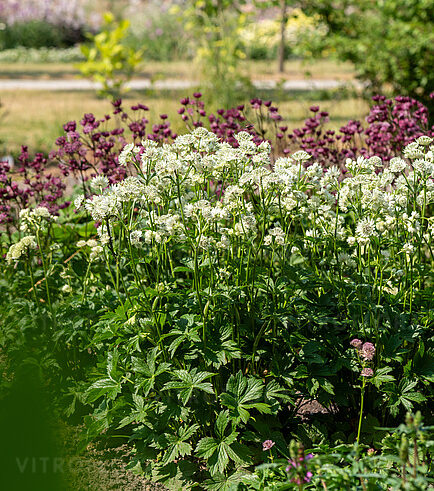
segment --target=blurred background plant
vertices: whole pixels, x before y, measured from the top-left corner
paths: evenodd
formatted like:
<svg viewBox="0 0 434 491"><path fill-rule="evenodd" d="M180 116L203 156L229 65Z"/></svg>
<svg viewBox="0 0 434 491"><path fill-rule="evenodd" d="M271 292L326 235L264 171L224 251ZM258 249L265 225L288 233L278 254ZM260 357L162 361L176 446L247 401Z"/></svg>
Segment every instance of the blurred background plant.
<svg viewBox="0 0 434 491"><path fill-rule="evenodd" d="M152 0L145 2L130 2L130 4L124 11L124 15L130 22L130 28L126 41L129 46L137 50L145 49L144 57L148 60L165 61L184 59L192 59L194 55L194 50L188 34L183 28L183 24L179 22L179 16L172 7L181 6L183 1Z"/></svg>
<svg viewBox="0 0 434 491"><path fill-rule="evenodd" d="M389 92L394 95L399 94L408 95L421 101L432 110L434 101L429 97L434 87L434 76L432 68L434 64L434 31L433 27L434 11L434 3L428 0L389 0L385 2L377 2L370 0L316 0L302 1L303 9L308 15L317 15L327 27L328 33L324 40L324 48L340 60L349 61L354 64L358 78L365 83L367 93Z"/></svg>
<svg viewBox="0 0 434 491"><path fill-rule="evenodd" d="M98 28L98 21L96 17L86 15L87 0L3 0L0 4L0 21L3 27L0 31L0 49L9 49L21 46L30 48L53 47L67 47L83 41L85 32L90 29L94 30Z"/></svg>
<svg viewBox="0 0 434 491"><path fill-rule="evenodd" d="M71 63L81 61L85 59L83 54L79 46L74 46L66 48L45 47L37 48L29 48L18 46L18 47L1 51L0 52L0 63Z"/></svg>
<svg viewBox="0 0 434 491"><path fill-rule="evenodd" d="M136 51L132 48L128 47L124 42L126 36L127 36L130 24L128 20L116 21L114 15L107 12L104 16L104 25L101 31L97 35L88 35L90 43L81 45L81 51L87 60L77 65L81 73L84 77L90 78L103 86L98 91L99 95L104 97L117 98L124 94L127 90L125 85L132 77L135 71L142 59L143 51Z"/></svg>
<svg viewBox="0 0 434 491"><path fill-rule="evenodd" d="M195 49L195 61L200 66L204 83L209 87L209 96L227 106L232 105L246 96L250 83L248 77L242 75L239 70L239 62L245 58L241 34L247 23L247 13L242 8L244 1L222 0L218 2L211 0L192 0L187 2L185 7L176 6L171 11L180 13L180 19L183 23L185 29L191 36Z"/></svg>
<svg viewBox="0 0 434 491"><path fill-rule="evenodd" d="M285 50L284 55L285 59L292 57L303 57L308 53L314 53L319 45L322 49L326 32L326 28L324 24L319 24L319 19L315 16L307 16L301 9L297 8L291 11L285 24ZM261 18L249 23L242 29L240 34L245 50L246 55L248 59L267 60L276 60L279 55L279 47L281 40L281 27L279 19L275 18Z"/></svg>

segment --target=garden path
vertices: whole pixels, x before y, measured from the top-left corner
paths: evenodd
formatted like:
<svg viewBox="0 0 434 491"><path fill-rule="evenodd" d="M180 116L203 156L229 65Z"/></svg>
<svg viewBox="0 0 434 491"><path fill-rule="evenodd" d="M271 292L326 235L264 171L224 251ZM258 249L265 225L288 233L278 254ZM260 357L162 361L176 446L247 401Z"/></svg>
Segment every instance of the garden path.
<svg viewBox="0 0 434 491"><path fill-rule="evenodd" d="M87 80L75 79L66 80L56 79L49 80L25 79L0 79L0 90L26 90L57 91L66 91L93 90L99 88L98 84ZM255 80L251 83L258 89L273 89L280 88L286 91L330 90L346 86L348 82L330 79L316 80L289 80L279 83L272 79L268 80ZM169 79L152 82L148 79L135 79L128 83L127 87L134 90L154 89L165 90L180 90L194 88L200 85L199 81L189 80Z"/></svg>

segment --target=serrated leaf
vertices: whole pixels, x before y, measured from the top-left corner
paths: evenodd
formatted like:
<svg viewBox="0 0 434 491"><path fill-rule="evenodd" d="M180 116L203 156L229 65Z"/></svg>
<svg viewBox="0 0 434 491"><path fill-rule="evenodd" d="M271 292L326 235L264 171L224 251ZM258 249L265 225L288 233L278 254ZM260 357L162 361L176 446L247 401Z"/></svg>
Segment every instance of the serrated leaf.
<svg viewBox="0 0 434 491"><path fill-rule="evenodd" d="M229 379L226 388L227 392L220 395L221 404L229 409L230 417L237 423L241 420L246 424L250 416L249 409L256 409L263 413L267 413L271 412L270 405L262 402L256 402L258 399L263 397L263 382L257 379L244 377L240 371L234 376L233 374Z"/></svg>
<svg viewBox="0 0 434 491"><path fill-rule="evenodd" d="M86 402L91 403L103 396L106 395L111 399L114 399L121 391L121 385L120 383L108 378L104 379L101 379L92 384L87 390L85 394Z"/></svg>
<svg viewBox="0 0 434 491"><path fill-rule="evenodd" d="M198 390L206 392L210 394L214 394L212 383L202 381L213 376L215 374L208 372L200 372L195 368L189 371L187 370L177 370L172 373L180 380L167 382L163 387L163 390L179 390L178 394L183 404L186 405L195 390Z"/></svg>

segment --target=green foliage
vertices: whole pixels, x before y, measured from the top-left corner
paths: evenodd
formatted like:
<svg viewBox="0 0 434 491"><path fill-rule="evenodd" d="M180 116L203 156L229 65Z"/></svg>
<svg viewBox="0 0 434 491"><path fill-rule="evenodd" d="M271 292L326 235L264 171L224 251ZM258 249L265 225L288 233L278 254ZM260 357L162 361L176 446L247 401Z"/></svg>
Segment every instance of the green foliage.
<svg viewBox="0 0 434 491"><path fill-rule="evenodd" d="M407 413L406 424L402 424L396 428L383 428L385 435L375 448L360 447L349 445L339 445L333 448L326 444L315 447L305 452L303 448L296 455L292 454L288 465L288 460L275 459L270 463L263 464L257 467L254 473L240 476L240 484L236 489L249 489L269 491L274 490L297 489L342 489L355 490L359 489L372 490L425 490L433 486L431 453L434 448L434 427L423 425L420 413L414 415Z"/></svg>
<svg viewBox="0 0 434 491"><path fill-rule="evenodd" d="M11 25L7 25L2 29L0 29L0 50L12 49L18 47L33 48L38 48L51 47L64 48L75 44L83 39L83 33L79 30L74 30L65 26L56 25L40 20L34 20L25 22L18 22Z"/></svg>
<svg viewBox="0 0 434 491"><path fill-rule="evenodd" d="M126 41L127 45L136 50L145 49L144 57L148 60L165 61L193 59L194 54L191 39L182 22L179 22L179 14L157 0L134 5L127 17L131 24L129 32Z"/></svg>
<svg viewBox="0 0 434 491"><path fill-rule="evenodd" d="M29 48L19 47L0 51L0 63L68 63L81 61L85 60L78 46L73 47L64 49L58 48Z"/></svg>
<svg viewBox="0 0 434 491"><path fill-rule="evenodd" d="M434 7L430 0L391 0L383 2L342 0L337 1L317 0L305 4L307 12L319 15L329 28L328 45L324 47L331 50L338 58L353 62L360 79L368 83L370 92L382 93L390 87L395 95L399 94L412 96L432 109L432 100L429 96L434 86L434 81L432 67L434 63L434 51L432 47L434 42Z"/></svg>
<svg viewBox="0 0 434 491"><path fill-rule="evenodd" d="M103 16L105 22L102 31L95 35L89 35L90 45L85 44L81 46L81 50L87 61L77 65L83 76L90 78L103 86L98 92L101 96L108 97L115 99L122 95L126 90L125 85L131 78L142 59L143 51L137 51L125 45L125 39L128 34L129 24L129 20L122 20L117 22L112 14L107 13Z"/></svg>
<svg viewBox="0 0 434 491"><path fill-rule="evenodd" d="M253 465L288 453L288 442L295 436L316 454L302 470L323 477L332 489L350 489L355 480L384 477L392 488L401 468L382 441L386 425L414 407L427 410L432 400L433 257L431 248L432 224L432 139L423 136L405 149L403 156L384 167L379 158L347 160L345 177L338 168L324 169L302 151L271 163L268 142L257 145L245 131L237 135L238 148L221 143L215 135L200 127L169 146L146 140L141 148L129 143L118 157L130 176L113 186L104 175L90 182L91 195L79 199L56 219L43 206L21 212L21 224L6 255L0 286L1 345L10 360L9 375L27 364L63 396L58 405L68 417L85 415L87 441L118 436L136 446L134 466L153 479L165 482L176 478L184 489L201 485L213 489L227 489L241 481L257 490L269 472L288 487L286 468L276 461L251 475ZM419 484L428 463L422 441L420 458L410 469ZM408 456L412 453L414 433L423 432L419 416L408 422ZM356 458L365 443L382 452L377 459ZM370 355L349 345L354 336L372 345ZM322 414L301 414L312 399L321 405ZM272 439L276 444L265 453L260 445ZM306 485L321 486L321 477L313 477Z"/></svg>

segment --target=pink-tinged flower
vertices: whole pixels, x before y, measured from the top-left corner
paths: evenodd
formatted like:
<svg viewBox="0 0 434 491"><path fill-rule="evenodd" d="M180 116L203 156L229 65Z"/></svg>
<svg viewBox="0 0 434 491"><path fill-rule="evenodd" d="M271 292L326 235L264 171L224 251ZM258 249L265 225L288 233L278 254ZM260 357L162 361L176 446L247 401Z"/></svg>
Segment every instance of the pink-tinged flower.
<svg viewBox="0 0 434 491"><path fill-rule="evenodd" d="M375 347L372 343L368 342L367 342L365 343L364 343L361 349L361 357L365 360L369 361L373 359L376 351Z"/></svg>
<svg viewBox="0 0 434 491"><path fill-rule="evenodd" d="M350 342L350 345L359 350L362 346L363 345L362 341L356 338Z"/></svg>
<svg viewBox="0 0 434 491"><path fill-rule="evenodd" d="M368 456L371 456L375 454L375 449L373 448L369 448L367 451Z"/></svg>
<svg viewBox="0 0 434 491"><path fill-rule="evenodd" d="M373 370L370 368L364 368L361 372L361 376L366 377L372 377L374 374Z"/></svg>
<svg viewBox="0 0 434 491"><path fill-rule="evenodd" d="M266 451L271 449L275 444L276 443L271 440L266 440L262 443L263 449L263 451Z"/></svg>

